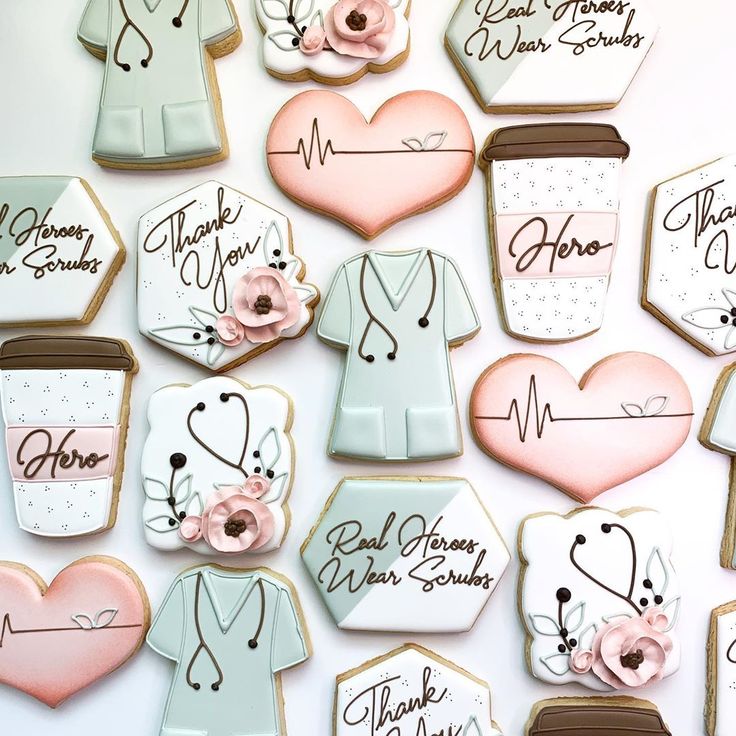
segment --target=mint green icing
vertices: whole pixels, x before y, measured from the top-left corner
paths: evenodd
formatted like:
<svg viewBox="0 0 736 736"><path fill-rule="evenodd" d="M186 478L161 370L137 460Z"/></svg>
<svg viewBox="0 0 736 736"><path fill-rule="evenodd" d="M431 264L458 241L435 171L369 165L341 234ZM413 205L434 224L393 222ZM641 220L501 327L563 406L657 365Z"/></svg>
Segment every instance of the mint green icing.
<svg viewBox="0 0 736 736"><path fill-rule="evenodd" d="M355 588L369 568L375 574L387 573L402 554L398 539L398 531L404 521L413 514L421 514L429 523L442 512L467 485L465 480L347 479L342 483L302 552L302 558L330 612L338 625L358 606L374 587L365 583L352 592L347 581L329 593L328 586L334 574L340 580L354 570ZM347 521L357 521L363 526L359 536L367 539L379 537L391 512L397 516L387 535L385 549L363 549L349 555L337 554L341 564L339 569L333 564L321 575L322 570L332 557L336 535L334 531L331 543L327 538L331 530ZM358 541L357 537L350 547L346 544L345 549L353 548ZM374 558L371 566L369 557Z"/></svg>
<svg viewBox="0 0 736 736"><path fill-rule="evenodd" d="M106 55L105 72L93 149L94 157L119 162L153 164L171 161L184 161L213 156L224 149L218 127L213 91L208 80L206 47L238 32L237 22L229 0L89 0L78 30L79 40L91 51Z"/></svg>
<svg viewBox="0 0 736 736"><path fill-rule="evenodd" d="M9 262L15 254L21 254L25 251L16 245L15 238L9 231L14 218L23 210L32 206L38 214L38 221L53 206L71 182L72 177L52 176L30 176L28 177L0 177L0 263ZM16 224L15 231L22 230L33 224L33 218L23 217Z"/></svg>

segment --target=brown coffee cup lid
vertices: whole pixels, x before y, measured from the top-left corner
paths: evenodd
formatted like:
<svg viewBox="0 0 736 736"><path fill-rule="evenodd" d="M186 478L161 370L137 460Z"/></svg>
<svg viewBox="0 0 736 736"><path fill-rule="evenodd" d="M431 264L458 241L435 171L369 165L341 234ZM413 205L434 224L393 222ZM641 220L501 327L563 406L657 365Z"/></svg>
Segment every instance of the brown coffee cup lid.
<svg viewBox="0 0 736 736"><path fill-rule="evenodd" d="M123 341L112 338L79 336L24 336L8 340L0 346L0 369L42 369L87 368L109 370L137 371L137 364L135 358L129 346Z"/></svg>
<svg viewBox="0 0 736 736"><path fill-rule="evenodd" d="M634 707L617 703L615 698L608 704L595 705L587 704L552 705L556 701L546 701L551 704L542 707L527 732L528 736L588 736L592 732L600 732L610 736L630 736L634 734L653 736L671 736L658 711L653 707Z"/></svg>
<svg viewBox="0 0 736 736"><path fill-rule="evenodd" d="M488 139L481 155L481 163L488 163L497 160L510 160L528 158L572 157L610 157L626 159L630 152L630 147L621 137L617 129L612 125L583 123L554 123L550 124L526 125L506 127L494 131Z"/></svg>

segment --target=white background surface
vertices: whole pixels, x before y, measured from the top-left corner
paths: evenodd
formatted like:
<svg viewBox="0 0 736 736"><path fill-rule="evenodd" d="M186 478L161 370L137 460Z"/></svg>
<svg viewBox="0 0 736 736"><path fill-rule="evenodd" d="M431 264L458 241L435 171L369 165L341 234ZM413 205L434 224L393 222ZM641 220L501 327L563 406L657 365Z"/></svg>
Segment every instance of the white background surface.
<svg viewBox="0 0 736 736"><path fill-rule="evenodd" d="M660 35L620 108L606 113L555 116L555 120L614 122L633 150L625 165L620 242L604 328L592 338L565 346L533 347L507 337L500 328L489 280L483 179L479 169L463 194L438 210L395 226L374 242L379 249L434 247L458 259L484 326L478 337L452 354L465 431L466 453L456 460L400 468L335 462L324 451L341 366L340 354L319 342L313 332L276 348L232 373L251 383L274 382L295 399L296 480L292 495L293 527L282 550L257 560L289 575L299 590L316 651L312 660L283 677L290 736L329 736L334 675L414 638L491 682L495 717L507 736L520 736L532 702L542 698L586 693L573 687L543 687L525 672L522 658L523 636L515 611L517 565L515 560L474 629L468 635L419 637L346 633L336 630L299 560L298 549L330 492L344 474L450 474L466 476L482 495L510 546L514 547L517 525L526 514L549 510L564 512L572 507L570 500L542 482L504 468L480 452L470 436L464 411L474 380L488 364L507 353L534 350L562 361L577 377L602 356L622 350L648 350L670 361L685 376L693 394L697 416L686 446L664 466L607 493L600 503L614 510L643 504L664 511L675 529L676 557L684 593L680 633L684 642L683 667L675 676L639 693L659 705L675 736L703 733L701 712L705 687L705 647L709 609L736 597L736 575L718 567L718 554L727 493L728 460L699 446L695 436L717 374L730 361L702 355L638 307L645 210L648 189L659 181L736 149L734 138L733 36L736 8L730 0L652 0L661 18ZM244 45L216 64L231 147L231 159L209 168L175 173L121 173L98 168L89 157L103 66L76 42L76 28L85 0L0 0L0 175L65 174L88 178L128 245L129 259L88 333L123 337L131 342L142 366L134 384L126 473L116 528L100 536L73 541L43 541L17 529L4 454L0 460L0 557L27 563L48 580L76 557L98 553L118 556L140 573L155 611L175 574L202 559L192 554L161 554L145 546L140 519L142 493L138 478L138 461L146 431L145 404L152 391L170 382L195 382L207 373L140 337L135 326L135 235L137 218L149 208L213 176L282 210L292 218L296 250L307 261L308 279L325 291L338 264L367 245L343 226L299 208L280 193L267 174L262 148L269 123L281 104L308 85L292 85L269 78L259 63L260 36L249 0L234 0L244 32ZM156 736L171 673L170 664L145 647L126 667L53 711L12 689L0 688L0 733L4 735ZM366 78L344 92L369 115L388 97L408 89L429 88L449 95L465 109L480 147L493 127L541 119L483 115L442 48L443 31L455 6L454 0L415 0L412 15L412 52L406 64L393 74Z"/></svg>

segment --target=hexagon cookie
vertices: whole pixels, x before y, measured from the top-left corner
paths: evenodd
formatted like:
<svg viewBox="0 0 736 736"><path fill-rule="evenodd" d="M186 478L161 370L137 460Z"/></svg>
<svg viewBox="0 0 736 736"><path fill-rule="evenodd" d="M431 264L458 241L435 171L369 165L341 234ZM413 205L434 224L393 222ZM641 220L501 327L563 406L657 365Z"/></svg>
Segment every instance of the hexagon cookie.
<svg viewBox="0 0 736 736"><path fill-rule="evenodd" d="M126 251L106 212L86 181L77 177L55 176L0 177L0 327L47 326L62 324L87 324L94 318L114 277L124 263Z"/></svg>
<svg viewBox="0 0 736 736"><path fill-rule="evenodd" d="M487 113L517 113L601 110L615 107L622 98L652 45L659 26L647 0L613 0L609 2L588 2L584 0L462 0L448 27L445 38L446 48L479 103Z"/></svg>
<svg viewBox="0 0 736 736"><path fill-rule="evenodd" d="M454 632L470 630L492 593L510 560L508 549L475 491L466 480L457 478L376 478L348 478L342 481L328 501L324 511L302 547L302 557L338 627L345 629L402 632Z"/></svg>
<svg viewBox="0 0 736 736"><path fill-rule="evenodd" d="M501 731L491 717L491 698L488 684L428 649L414 644L407 644L337 677L334 714L334 736L385 736L442 734L464 736L501 736Z"/></svg>
<svg viewBox="0 0 736 736"><path fill-rule="evenodd" d="M138 309L139 329L143 335L186 358L218 372L226 371L275 346L283 340L300 337L311 323L319 295L317 288L303 281L306 266L292 251L290 223L286 216L234 189L214 181L209 181L182 194L145 214L139 222L138 257Z"/></svg>
<svg viewBox="0 0 736 736"><path fill-rule="evenodd" d="M736 257L731 242L736 236L736 155L730 155L662 183L655 187L652 197L649 237L646 248L642 306L683 338L708 355L721 355L736 352Z"/></svg>

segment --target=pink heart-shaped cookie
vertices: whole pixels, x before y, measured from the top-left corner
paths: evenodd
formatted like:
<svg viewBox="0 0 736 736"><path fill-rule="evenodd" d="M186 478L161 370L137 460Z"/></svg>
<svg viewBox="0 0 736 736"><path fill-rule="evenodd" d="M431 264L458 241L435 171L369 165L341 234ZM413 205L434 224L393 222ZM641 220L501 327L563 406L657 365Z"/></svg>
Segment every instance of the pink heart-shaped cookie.
<svg viewBox="0 0 736 736"><path fill-rule="evenodd" d="M43 580L27 567L11 563L0 563L0 681L33 696L54 708L72 695L118 668L139 649L148 628L151 613L144 588L134 572L117 560L104 557L86 557L63 569L47 588Z"/></svg>
<svg viewBox="0 0 736 736"><path fill-rule="evenodd" d="M332 91L308 91L293 98L279 112L271 125L266 144L268 165L274 180L288 196L307 207L335 218L370 239L400 220L436 207L453 197L467 184L473 170L475 153L472 131L462 110L449 98L431 91L414 91L401 94L388 100L369 122L349 100Z"/></svg>
<svg viewBox="0 0 736 736"><path fill-rule="evenodd" d="M471 421L477 441L488 454L506 465L541 478L576 499L588 503L605 491L658 466L674 454L684 442L689 432L693 413L691 395L681 376L665 361L644 353L627 352L609 356L590 368L578 384L565 368L551 359L531 354L510 355L490 366L477 381L471 397Z"/></svg>

